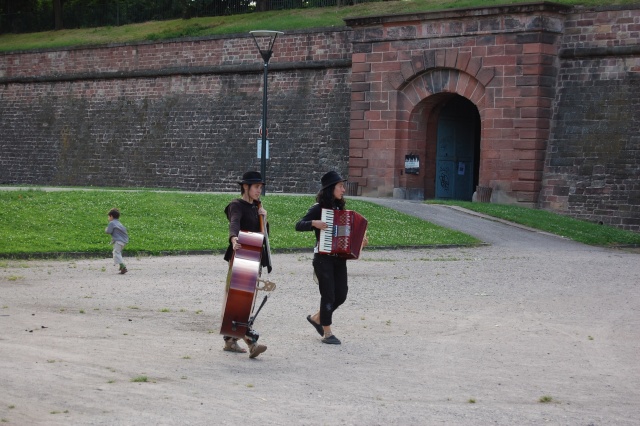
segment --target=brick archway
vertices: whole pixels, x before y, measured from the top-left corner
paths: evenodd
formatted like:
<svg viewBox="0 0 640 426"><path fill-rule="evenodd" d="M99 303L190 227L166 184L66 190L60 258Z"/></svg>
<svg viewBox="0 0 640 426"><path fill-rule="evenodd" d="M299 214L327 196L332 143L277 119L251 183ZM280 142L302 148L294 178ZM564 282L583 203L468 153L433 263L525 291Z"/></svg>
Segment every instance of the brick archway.
<svg viewBox="0 0 640 426"><path fill-rule="evenodd" d="M435 179L435 167L437 124L441 107L447 100L456 95L461 96L470 101L477 108L481 118L484 110L485 86L475 77L462 70L446 68L435 68L421 73L404 82L397 91L396 142L394 155L396 175L394 182L394 196L402 198L431 198L435 196L433 186ZM417 155L421 160L419 175L408 175L403 173L404 159L407 154ZM484 75L494 75L490 71Z"/></svg>
<svg viewBox="0 0 640 426"><path fill-rule="evenodd" d="M433 179L422 169L419 175L407 175L403 174L405 154L416 154L421 158L426 158L428 148L425 142L428 138L435 139L436 129L438 104L450 96L459 95L467 99L477 107L481 117L484 115L487 86L495 77L495 68L482 66L482 58L472 58L469 53L440 49L427 51L395 63L397 70L380 74L383 81L378 85L377 102L359 102L365 91L371 92L372 85L352 84L355 91L363 90L363 94L352 92L352 110L349 178L363 186L363 192L370 195L390 196L399 188L425 188L425 179ZM370 71L371 67L368 63L361 67L354 64L354 71ZM362 107L368 111L356 111ZM425 196L433 195L426 191Z"/></svg>

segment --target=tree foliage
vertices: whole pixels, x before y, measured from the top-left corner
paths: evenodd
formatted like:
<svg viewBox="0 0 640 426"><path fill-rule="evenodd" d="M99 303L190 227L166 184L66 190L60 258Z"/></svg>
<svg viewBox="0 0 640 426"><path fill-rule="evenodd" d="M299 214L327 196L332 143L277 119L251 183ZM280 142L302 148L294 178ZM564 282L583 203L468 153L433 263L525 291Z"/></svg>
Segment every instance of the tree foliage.
<svg viewBox="0 0 640 426"><path fill-rule="evenodd" d="M117 26L154 20L185 19L202 16L219 16L252 12L312 7L340 6L378 0L0 0L0 33L15 32L34 32L58 29L88 28L102 26Z"/></svg>

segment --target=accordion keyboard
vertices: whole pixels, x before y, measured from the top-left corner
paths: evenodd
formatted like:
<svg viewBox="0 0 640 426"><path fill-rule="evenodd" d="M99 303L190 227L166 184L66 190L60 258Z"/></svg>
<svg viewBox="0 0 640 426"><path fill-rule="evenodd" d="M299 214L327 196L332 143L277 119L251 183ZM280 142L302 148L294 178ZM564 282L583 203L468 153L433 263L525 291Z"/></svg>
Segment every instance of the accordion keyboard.
<svg viewBox="0 0 640 426"><path fill-rule="evenodd" d="M321 220L328 225L326 229L320 231L319 248L319 252L324 253L330 253L332 249L334 222L334 211L329 209L322 209Z"/></svg>

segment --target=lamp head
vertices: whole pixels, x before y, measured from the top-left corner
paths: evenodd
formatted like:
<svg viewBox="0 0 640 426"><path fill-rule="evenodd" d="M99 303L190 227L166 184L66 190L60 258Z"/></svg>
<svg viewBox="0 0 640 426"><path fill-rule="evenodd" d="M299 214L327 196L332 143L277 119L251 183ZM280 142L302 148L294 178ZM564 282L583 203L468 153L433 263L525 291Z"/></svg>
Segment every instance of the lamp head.
<svg viewBox="0 0 640 426"><path fill-rule="evenodd" d="M280 31L262 30L257 30L253 31L250 31L251 36L252 36L257 47L266 65L267 64L273 52L273 46L278 35L283 35L284 33ZM257 38L263 38L268 37L268 46L266 49L262 49L259 44Z"/></svg>

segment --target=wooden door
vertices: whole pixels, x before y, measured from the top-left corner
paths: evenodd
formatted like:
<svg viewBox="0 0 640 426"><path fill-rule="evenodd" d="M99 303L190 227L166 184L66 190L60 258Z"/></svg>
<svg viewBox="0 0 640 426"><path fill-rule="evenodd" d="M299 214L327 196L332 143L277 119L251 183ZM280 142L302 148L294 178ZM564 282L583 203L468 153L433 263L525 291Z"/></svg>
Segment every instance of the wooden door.
<svg viewBox="0 0 640 426"><path fill-rule="evenodd" d="M450 199L471 201L473 194L476 129L476 122L471 114L461 110L459 103L453 102L443 108L438 121L436 163L436 188L435 195L437 199Z"/></svg>

